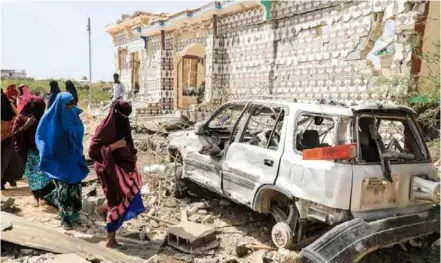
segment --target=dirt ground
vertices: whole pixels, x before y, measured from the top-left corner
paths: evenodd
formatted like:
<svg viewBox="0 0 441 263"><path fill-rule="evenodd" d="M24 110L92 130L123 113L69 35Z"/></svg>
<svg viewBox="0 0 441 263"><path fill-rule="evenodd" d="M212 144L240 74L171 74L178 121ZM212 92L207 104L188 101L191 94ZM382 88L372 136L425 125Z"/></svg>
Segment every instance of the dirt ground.
<svg viewBox="0 0 441 263"><path fill-rule="evenodd" d="M217 248L208 250L201 254L196 256L183 253L165 244L162 248L157 257L150 259L148 262L254 262L252 252L249 256L242 258L236 257L235 252L236 245L243 242L262 244L272 246L271 237L271 228L274 222L272 217L256 213L247 208L228 201L215 194L204 191L197 196L181 199L166 196L165 179L160 173L143 173L143 183L149 186L148 192L142 195L147 211L136 218L124 224L117 236L140 240L144 239L144 236L150 237L163 234L170 225L164 221L152 219L151 216L174 223L182 221L182 213L186 214L188 221L196 222L213 227L216 231L220 244ZM62 229L58 218L57 209L49 206L33 207L34 199L28 188L25 180L21 180L16 187L9 187L1 192L2 196L15 198L15 204L9 212L43 224L70 235L75 232L91 234L97 236L105 236L105 222L86 214L82 214L83 225L68 233ZM395 246L379 250L363 258L361 262L367 263L388 262L394 262L431 263L440 262L440 248L432 249L423 241L423 247L417 248L406 245L407 253L401 246ZM138 159L138 166L142 172L144 166L162 161L158 153L140 151ZM127 254L147 259L142 246L137 246L121 251ZM94 183L92 170L90 183L84 185L83 194L89 192L91 188L96 187L96 196L102 196L102 189ZM273 262L295 262L282 259L277 251L265 253L264 257ZM89 124L86 128L86 142L93 131L98 122L90 117ZM11 255L4 253L2 248L2 259ZM99 245L105 246L102 241Z"/></svg>
<svg viewBox="0 0 441 263"><path fill-rule="evenodd" d="M142 196L148 211L132 221L126 222L118 235L120 237L139 239L140 233L144 231L150 235L163 233L169 225L163 222L150 219L146 216L151 209L156 209L154 216L173 222L179 222L181 218L181 210L188 210L188 221L199 222L214 227L217 231L217 237L220 242L220 246L201 255L195 256L188 255L166 245L162 249L154 262L251 262L251 256L240 258L235 257L235 245L244 242L272 245L270 235L271 227L274 222L270 216L258 214L245 207L232 203L213 194L208 193L203 197L194 197L178 200L171 197L159 196L157 186L157 174L144 175L144 182L149 183L151 194ZM11 197L15 199L15 205L11 212L35 222L39 222L60 231L65 232L60 225L56 209L49 206L34 207L33 197L24 180L18 182L17 187L5 189L1 194L6 197ZM432 263L440 262L439 249L433 250L425 243L422 248L414 248L407 244L407 253L399 246L382 249L367 256L361 261L365 263L392 262ZM105 234L104 228L105 224L97 219L89 219L84 213L82 217L85 223L83 227L77 228L73 231L101 236ZM133 247L123 252L123 253L144 258L142 247ZM267 252L266 257L275 260L272 262L279 262L277 252ZM83 187L83 192L87 192L91 185ZM196 205L201 208L190 211ZM102 194L98 186L98 195ZM145 162L145 157L140 160ZM206 205L201 205L202 201ZM102 241L100 245L104 246Z"/></svg>

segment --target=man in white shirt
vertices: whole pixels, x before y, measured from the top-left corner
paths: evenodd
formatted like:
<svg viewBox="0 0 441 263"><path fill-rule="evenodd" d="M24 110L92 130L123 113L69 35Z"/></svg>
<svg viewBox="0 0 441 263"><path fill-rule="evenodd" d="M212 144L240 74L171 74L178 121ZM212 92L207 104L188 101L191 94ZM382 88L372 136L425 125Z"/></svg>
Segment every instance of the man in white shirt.
<svg viewBox="0 0 441 263"><path fill-rule="evenodd" d="M119 76L116 72L113 76L114 80L113 93L112 102L113 102L117 100L121 99L124 97L125 91L124 87L122 83L121 84L119 80Z"/></svg>

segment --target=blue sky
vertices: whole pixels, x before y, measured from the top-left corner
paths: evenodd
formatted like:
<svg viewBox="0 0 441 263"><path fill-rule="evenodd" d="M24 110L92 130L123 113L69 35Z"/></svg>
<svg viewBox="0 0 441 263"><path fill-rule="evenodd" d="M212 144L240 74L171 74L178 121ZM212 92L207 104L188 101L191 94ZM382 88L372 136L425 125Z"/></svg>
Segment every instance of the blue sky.
<svg viewBox="0 0 441 263"><path fill-rule="evenodd" d="M91 17L92 31L92 81L111 80L114 69L113 45L110 36L104 30L105 25L112 23L124 13L131 14L135 11L163 12L172 13L201 6L208 1L126 1L39 1L1 0L1 69L25 69L28 75L37 79L46 78L79 78L89 75L88 60L88 34L86 30L87 18Z"/></svg>

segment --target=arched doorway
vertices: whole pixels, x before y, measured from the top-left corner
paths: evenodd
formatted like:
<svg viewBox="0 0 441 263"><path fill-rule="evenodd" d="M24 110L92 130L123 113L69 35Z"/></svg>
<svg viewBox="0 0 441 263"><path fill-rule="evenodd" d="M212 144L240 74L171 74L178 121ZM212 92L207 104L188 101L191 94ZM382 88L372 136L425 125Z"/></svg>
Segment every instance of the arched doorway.
<svg viewBox="0 0 441 263"><path fill-rule="evenodd" d="M179 110L182 109L189 109L190 105L202 103L205 91L205 49L202 45L195 43L189 45L180 52L176 59L177 62L174 67L174 71L175 109Z"/></svg>

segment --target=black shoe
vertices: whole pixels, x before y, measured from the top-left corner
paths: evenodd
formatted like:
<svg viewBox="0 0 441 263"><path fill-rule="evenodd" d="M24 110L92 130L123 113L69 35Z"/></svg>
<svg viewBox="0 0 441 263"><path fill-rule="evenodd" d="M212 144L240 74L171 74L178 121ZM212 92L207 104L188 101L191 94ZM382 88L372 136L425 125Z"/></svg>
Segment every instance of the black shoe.
<svg viewBox="0 0 441 263"><path fill-rule="evenodd" d="M73 230L73 227L71 223L63 223L63 229L67 231L69 231Z"/></svg>

